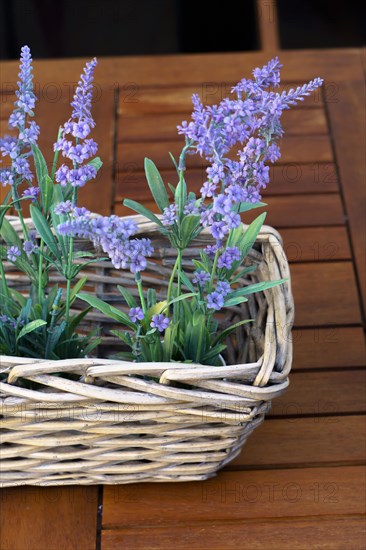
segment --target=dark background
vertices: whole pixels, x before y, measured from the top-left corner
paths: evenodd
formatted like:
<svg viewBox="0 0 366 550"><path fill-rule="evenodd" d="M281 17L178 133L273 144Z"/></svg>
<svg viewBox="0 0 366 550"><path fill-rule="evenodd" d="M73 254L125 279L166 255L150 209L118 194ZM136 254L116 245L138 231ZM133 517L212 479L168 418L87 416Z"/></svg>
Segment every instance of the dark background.
<svg viewBox="0 0 366 550"><path fill-rule="evenodd" d="M248 51L258 49L258 38L254 0L232 0L220 3L218 8L208 1L192 0L0 0L0 59L18 59L20 47L24 44L31 46L33 58L117 55L137 55L199 52ZM341 47L363 46L364 41L363 31L365 18L356 1L318 0L277 0L281 49Z"/></svg>

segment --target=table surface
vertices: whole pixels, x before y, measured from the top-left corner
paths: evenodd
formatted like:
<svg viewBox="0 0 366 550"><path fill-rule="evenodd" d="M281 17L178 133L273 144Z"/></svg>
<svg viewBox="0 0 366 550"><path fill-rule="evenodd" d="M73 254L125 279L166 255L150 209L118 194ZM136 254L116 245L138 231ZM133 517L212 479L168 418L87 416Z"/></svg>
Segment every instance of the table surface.
<svg viewBox="0 0 366 550"><path fill-rule="evenodd" d="M293 369L289 391L275 402L264 424L255 431L240 456L211 481L176 484L143 484L97 487L19 487L1 491L1 550L118 549L228 549L235 548L292 550L310 548L353 550L365 548L364 523L365 392L364 388L366 276L365 260L364 74L361 49L281 52L283 85L289 86L320 76L326 78L324 88L284 115L285 134L281 161L272 171L272 182L264 198L268 204L268 222L281 231L290 262L296 308ZM96 74L94 117L97 123L93 137L98 141L104 165L98 181L83 188L82 198L88 207L101 213L127 214L122 198L130 197L152 205L143 172L143 156L151 157L162 171L165 181L174 176L167 152L177 153L183 143L174 126L189 116L193 91L214 104L225 96L233 83L250 74L251 69L267 61L267 54L253 53L100 59ZM41 96L36 112L42 131L41 148L50 151L58 126L69 117L69 99L85 59L35 62L37 95ZM17 63L1 63L1 136L6 130L6 121L14 100ZM199 189L204 173L200 158L192 158L188 178L193 189Z"/></svg>

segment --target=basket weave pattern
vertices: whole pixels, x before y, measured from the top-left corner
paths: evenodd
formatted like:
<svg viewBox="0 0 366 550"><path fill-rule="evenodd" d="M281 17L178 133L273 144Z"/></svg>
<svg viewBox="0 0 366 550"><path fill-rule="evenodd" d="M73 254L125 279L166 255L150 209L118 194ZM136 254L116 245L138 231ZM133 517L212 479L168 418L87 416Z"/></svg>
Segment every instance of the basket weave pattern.
<svg viewBox="0 0 366 550"><path fill-rule="evenodd" d="M292 358L292 346L290 336L294 313L288 266L280 236L272 228L264 226L247 260L257 265L257 270L239 282L243 285L263 280L288 278L289 282L249 297L248 302L226 309L221 323L223 327L244 318L255 319L253 323L240 327L231 338L225 358L227 365L219 367L174 363L136 363L98 358L73 359L54 361L2 356L0 368L1 434L1 483L3 487L24 484L117 484L141 481L186 481L207 479L239 454L248 436L263 420L272 399L282 394L287 387ZM156 289L158 295L164 295L175 258L175 252L154 225L136 216L141 234L150 236L156 251L143 277L145 284ZM116 292L116 284L125 285L135 292L131 274L126 271L116 271L108 261L90 265L80 276L88 275L88 291L122 309L121 295ZM83 328L87 331L96 322L102 325L103 341L99 355L117 350L119 343L108 335L112 323L98 313L93 313ZM20 291L27 289L27 280L9 264L6 268L8 284ZM190 257L198 257L194 247L184 257L184 268L189 271L192 265ZM197 240L197 245L211 242L210 234L203 232ZM55 272L51 277L52 282L59 280ZM29 389L29 381L38 389ZM12 220L13 226L18 230L17 221Z"/></svg>

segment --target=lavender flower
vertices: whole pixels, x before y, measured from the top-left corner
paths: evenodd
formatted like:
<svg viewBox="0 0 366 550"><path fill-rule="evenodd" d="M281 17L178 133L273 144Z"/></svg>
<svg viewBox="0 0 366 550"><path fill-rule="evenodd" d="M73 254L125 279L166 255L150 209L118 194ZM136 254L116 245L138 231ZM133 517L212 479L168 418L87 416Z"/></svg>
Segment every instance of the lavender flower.
<svg viewBox="0 0 366 550"><path fill-rule="evenodd" d="M55 214L60 215L64 215L69 214L72 210L73 209L72 202L69 200L67 200L67 201L59 203L55 206L54 210Z"/></svg>
<svg viewBox="0 0 366 550"><path fill-rule="evenodd" d="M230 284L226 281L219 281L216 286L216 291L223 295L221 296L226 296L231 290Z"/></svg>
<svg viewBox="0 0 366 550"><path fill-rule="evenodd" d="M3 187L5 187L7 185L13 185L15 180L14 179L14 173L12 170L8 169L0 169L0 181Z"/></svg>
<svg viewBox="0 0 366 550"><path fill-rule="evenodd" d="M143 311L141 307L133 307L135 308L131 308L128 314L130 318L133 322L137 322L138 320L142 320L144 319L144 315Z"/></svg>
<svg viewBox="0 0 366 550"><path fill-rule="evenodd" d="M218 264L217 264L219 268L225 268L229 269L231 268L234 261L239 261L240 259L240 252L238 248L236 247L227 247L225 251L221 254L218 260Z"/></svg>
<svg viewBox="0 0 366 550"><path fill-rule="evenodd" d="M220 247L219 243L217 241L216 245L207 245L207 247L205 247L204 252L210 259L214 259L215 256L217 251Z"/></svg>
<svg viewBox="0 0 366 550"><path fill-rule="evenodd" d="M86 139L95 124L91 114L92 90L94 71L98 60L94 58L91 62L87 63L81 76L71 105L73 109L71 117L64 125L61 137L54 145L54 150L61 152L63 156L72 162L74 168L70 168L64 163L57 171L55 176L57 181L63 186L70 184L74 187L82 187L89 181L95 178L97 171L95 167L90 164L82 164L95 155L98 149L96 142L92 139ZM69 134L74 140L66 139Z"/></svg>
<svg viewBox="0 0 366 550"><path fill-rule="evenodd" d="M27 127L27 117L34 116L33 110L36 102L36 97L33 91L32 72L32 60L29 47L24 45L21 50L19 79L16 94L15 108L9 119L8 123L10 128L18 130L18 137L6 136L0 139L0 150L3 156L8 156L11 161L11 166L0 169L0 181L3 186L8 185L18 185L23 179L31 181L33 177L27 158L32 154L31 149L31 145L36 143L39 133L39 126L32 120Z"/></svg>
<svg viewBox="0 0 366 550"><path fill-rule="evenodd" d="M201 190L200 191L203 198L209 197L213 197L217 188L217 184L211 181L206 181L201 188Z"/></svg>
<svg viewBox="0 0 366 550"><path fill-rule="evenodd" d="M170 320L162 314L156 314L152 316L152 320L150 324L151 328L155 328L160 332L164 332L169 325L170 324Z"/></svg>
<svg viewBox="0 0 366 550"><path fill-rule="evenodd" d="M162 218L161 220L164 226L171 226L178 220L177 215L176 206L177 205L173 204L164 209Z"/></svg>
<svg viewBox="0 0 366 550"><path fill-rule="evenodd" d="M253 72L254 80L243 79L232 90L234 98L225 98L217 105L204 107L196 94L192 98L193 105L192 122L183 122L178 128L178 133L183 134L193 153L198 153L211 164L207 169L208 180L203 184L201 191L202 199L214 197L213 214L205 213L201 218L202 226L211 228L212 235L216 238L222 239L229 230L239 225L239 216L232 214L234 204L241 202L259 203L261 196L260 191L269 183L269 166L265 163L278 161L280 153L276 140L282 136L283 132L280 121L282 112L302 99L322 84L322 80L318 78L296 89L279 93L266 89L277 87L280 82L280 71L281 65L277 56L261 68L256 68ZM237 152L238 160L228 159L228 154L233 147L237 150L240 145L245 146ZM220 183L221 193L216 194Z"/></svg>
<svg viewBox="0 0 366 550"><path fill-rule="evenodd" d="M26 198L31 200L32 202L36 201L40 193L40 188L38 187L30 187L26 189L25 189L22 195L23 198Z"/></svg>
<svg viewBox="0 0 366 550"><path fill-rule="evenodd" d="M224 298L222 293L217 291L215 291L207 295L207 304L209 309L220 310L224 305Z"/></svg>
<svg viewBox="0 0 366 550"><path fill-rule="evenodd" d="M30 240L31 241L25 241L23 245L23 249L25 253L29 256L37 250L38 248L34 243L34 242Z"/></svg>
<svg viewBox="0 0 366 550"><path fill-rule="evenodd" d="M17 258L21 255L21 252L18 246L12 246L8 249L7 254L7 259L12 262L16 262Z"/></svg>
<svg viewBox="0 0 366 550"><path fill-rule="evenodd" d="M197 270L199 271L195 271L194 274L193 282L197 283L202 286L207 282L210 280L210 274L202 270Z"/></svg>
<svg viewBox="0 0 366 550"><path fill-rule="evenodd" d="M91 240L96 247L101 247L104 252L108 255L116 269L125 268L129 268L131 272L136 273L145 269L147 265L146 258L151 256L153 252L150 239L143 238L139 239L130 239L130 237L137 233L137 226L132 220L126 219L122 219L116 216L91 218L90 214L77 216L72 219L58 225L57 229L60 234L66 236L77 236Z"/></svg>
<svg viewBox="0 0 366 550"><path fill-rule="evenodd" d="M184 212L185 215L198 215L200 212L199 208L196 203L196 200L190 200L186 205L183 212Z"/></svg>

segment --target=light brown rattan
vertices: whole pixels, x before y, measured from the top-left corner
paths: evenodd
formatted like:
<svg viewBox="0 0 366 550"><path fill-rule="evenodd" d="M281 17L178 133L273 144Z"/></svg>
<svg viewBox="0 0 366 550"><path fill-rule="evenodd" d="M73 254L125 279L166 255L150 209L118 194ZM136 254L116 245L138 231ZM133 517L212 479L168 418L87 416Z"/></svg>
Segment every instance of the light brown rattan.
<svg viewBox="0 0 366 550"><path fill-rule="evenodd" d="M2 486L70 484L118 484L136 482L186 481L207 479L239 454L248 436L263 420L272 400L286 391L292 358L291 330L294 312L288 265L279 233L265 225L249 255L249 262L257 264L257 269L240 282L246 284L262 280L289 279L286 283L263 292L251 295L246 303L227 309L221 321L222 327L243 318L255 319L253 323L239 328L229 342L225 366L218 367L173 363L140 363L94 358L53 361L1 356L0 372L8 376L0 383L1 421L1 451L0 474ZM153 224L136 215L141 234L149 234L156 251L143 277L146 285L156 288L158 294L165 290L175 257L175 252ZM134 292L132 276L126 271L116 271L109 262L98 262L79 275L88 275L88 290L118 307L124 307L115 284L127 285ZM94 312L83 329L87 330L97 322L102 324L103 342L99 354L117 350L117 341L109 336L110 321ZM7 264L7 281L20 291L27 289L27 279ZM189 270L196 252L193 247L185 256L184 265ZM206 230L197 240L197 245L211 240ZM36 382L41 389L27 389L23 381ZM11 219L13 226L20 231L16 219ZM58 276L54 273L50 279L57 282Z"/></svg>

